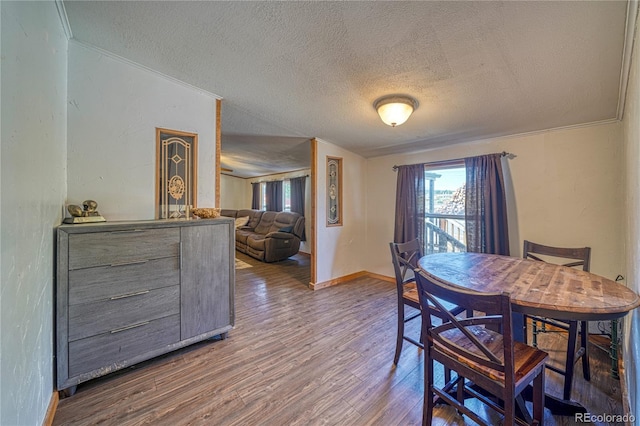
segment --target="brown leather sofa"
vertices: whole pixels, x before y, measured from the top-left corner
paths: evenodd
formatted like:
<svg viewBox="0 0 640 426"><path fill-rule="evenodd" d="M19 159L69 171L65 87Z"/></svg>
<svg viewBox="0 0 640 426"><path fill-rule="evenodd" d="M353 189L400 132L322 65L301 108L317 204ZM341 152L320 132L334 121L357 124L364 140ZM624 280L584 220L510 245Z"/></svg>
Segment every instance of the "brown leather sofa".
<svg viewBox="0 0 640 426"><path fill-rule="evenodd" d="M305 218L298 213L290 212L278 212L247 209L236 210L222 209L221 215L238 219L248 217L248 222L244 225L236 226L236 249L259 260L266 262L274 262L286 259L299 251L301 239L304 228Z"/></svg>

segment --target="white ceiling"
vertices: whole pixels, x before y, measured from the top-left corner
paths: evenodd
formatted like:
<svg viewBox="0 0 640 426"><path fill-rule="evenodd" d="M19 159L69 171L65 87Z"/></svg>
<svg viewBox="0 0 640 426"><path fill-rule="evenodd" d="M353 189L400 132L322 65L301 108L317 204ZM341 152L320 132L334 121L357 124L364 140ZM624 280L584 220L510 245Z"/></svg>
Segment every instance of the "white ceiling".
<svg viewBox="0 0 640 426"><path fill-rule="evenodd" d="M248 176L301 168L300 157L309 164L308 138L316 137L367 157L407 152L466 141L615 119L620 99L627 1L616 1L408 2L400 1L222 2L64 1L73 37L223 97L222 120L223 167L234 169L234 174ZM419 100L419 107L408 122L394 129L382 123L371 105L378 97L396 93L408 94ZM246 172L246 162L260 166L260 171Z"/></svg>

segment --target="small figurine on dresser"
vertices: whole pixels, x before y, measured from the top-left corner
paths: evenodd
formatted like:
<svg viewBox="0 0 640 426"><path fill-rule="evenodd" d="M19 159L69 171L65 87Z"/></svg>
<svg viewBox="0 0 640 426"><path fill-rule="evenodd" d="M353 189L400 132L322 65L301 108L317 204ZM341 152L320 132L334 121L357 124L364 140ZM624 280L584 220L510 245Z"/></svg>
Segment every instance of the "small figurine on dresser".
<svg viewBox="0 0 640 426"><path fill-rule="evenodd" d="M100 215L97 209L98 205L96 201L92 200L86 200L82 203L83 207L76 205L68 205L67 208L72 217L64 219L64 223L84 223L103 222L107 220Z"/></svg>

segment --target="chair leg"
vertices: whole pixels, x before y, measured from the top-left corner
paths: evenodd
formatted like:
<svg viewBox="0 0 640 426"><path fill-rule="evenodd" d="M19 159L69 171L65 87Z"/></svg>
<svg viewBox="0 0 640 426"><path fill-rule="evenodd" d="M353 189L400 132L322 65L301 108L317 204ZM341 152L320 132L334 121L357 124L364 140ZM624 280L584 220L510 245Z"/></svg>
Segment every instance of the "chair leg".
<svg viewBox="0 0 640 426"><path fill-rule="evenodd" d="M515 398L507 398L504 402L504 420L503 425L515 425Z"/></svg>
<svg viewBox="0 0 640 426"><path fill-rule="evenodd" d="M430 426L432 423L434 405L434 399L435 395L433 391L434 372L433 368L434 366L434 362L429 353L429 350L426 346L424 352L424 388L423 411L423 420L422 422L423 426Z"/></svg>
<svg viewBox="0 0 640 426"><path fill-rule="evenodd" d="M543 368L542 371L534 378L533 385L533 423L537 422L539 426L544 426L544 404L545 396L544 392L545 386L545 372Z"/></svg>
<svg viewBox="0 0 640 426"><path fill-rule="evenodd" d="M563 399L568 400L570 399L574 372L575 361L576 345L579 321L571 321L569 327L567 356L565 366L565 371Z"/></svg>
<svg viewBox="0 0 640 426"><path fill-rule="evenodd" d="M404 328L404 304L399 302L398 311L398 318L397 333L396 346L394 360L394 365L397 365L399 360L402 349L403 344Z"/></svg>
<svg viewBox="0 0 640 426"><path fill-rule="evenodd" d="M582 357L582 361L583 375L586 381L590 381L590 367L589 362L588 339L589 333L588 326L588 322L584 321L581 324L581 344L584 349L584 353Z"/></svg>
<svg viewBox="0 0 640 426"><path fill-rule="evenodd" d="M458 402L462 405L464 405L465 383L465 378L461 376L458 374L456 389L456 397ZM457 410L459 415L463 416L463 412L461 410Z"/></svg>

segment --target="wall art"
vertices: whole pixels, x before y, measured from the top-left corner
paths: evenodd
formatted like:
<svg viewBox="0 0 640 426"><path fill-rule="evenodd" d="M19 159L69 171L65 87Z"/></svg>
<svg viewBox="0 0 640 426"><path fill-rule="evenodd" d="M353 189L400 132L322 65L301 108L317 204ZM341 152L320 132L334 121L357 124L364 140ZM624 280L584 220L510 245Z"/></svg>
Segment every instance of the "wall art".
<svg viewBox="0 0 640 426"><path fill-rule="evenodd" d="M341 226L342 224L342 158L327 156L327 226Z"/></svg>
<svg viewBox="0 0 640 426"><path fill-rule="evenodd" d="M161 128L156 128L156 218L160 219L188 217L190 208L196 206L197 182L197 134L178 131Z"/></svg>

